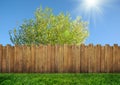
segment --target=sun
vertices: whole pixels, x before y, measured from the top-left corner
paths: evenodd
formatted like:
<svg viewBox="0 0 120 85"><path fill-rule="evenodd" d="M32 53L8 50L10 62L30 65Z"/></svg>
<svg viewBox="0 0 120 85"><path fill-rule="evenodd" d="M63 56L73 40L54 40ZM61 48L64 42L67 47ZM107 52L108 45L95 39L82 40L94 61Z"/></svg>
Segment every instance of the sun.
<svg viewBox="0 0 120 85"><path fill-rule="evenodd" d="M89 10L98 8L100 4L100 1L99 3L100 0L83 0L83 3L85 7Z"/></svg>
<svg viewBox="0 0 120 85"><path fill-rule="evenodd" d="M98 2L99 4L98 0L84 0L85 5L90 8L98 6Z"/></svg>
<svg viewBox="0 0 120 85"><path fill-rule="evenodd" d="M75 11L77 12L77 14L81 15L84 19L85 17L85 21L86 19L89 23L93 22L91 23L95 24L97 20L102 19L103 14L104 16L103 12L103 8L105 4L105 0L78 0L78 4Z"/></svg>

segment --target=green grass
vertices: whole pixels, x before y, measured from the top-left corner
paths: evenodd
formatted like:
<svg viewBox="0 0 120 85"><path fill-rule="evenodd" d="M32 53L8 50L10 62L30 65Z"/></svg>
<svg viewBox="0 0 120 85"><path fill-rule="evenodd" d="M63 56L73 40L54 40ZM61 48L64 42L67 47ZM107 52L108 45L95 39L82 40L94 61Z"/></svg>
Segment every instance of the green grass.
<svg viewBox="0 0 120 85"><path fill-rule="evenodd" d="M0 74L0 85L120 85L120 74Z"/></svg>

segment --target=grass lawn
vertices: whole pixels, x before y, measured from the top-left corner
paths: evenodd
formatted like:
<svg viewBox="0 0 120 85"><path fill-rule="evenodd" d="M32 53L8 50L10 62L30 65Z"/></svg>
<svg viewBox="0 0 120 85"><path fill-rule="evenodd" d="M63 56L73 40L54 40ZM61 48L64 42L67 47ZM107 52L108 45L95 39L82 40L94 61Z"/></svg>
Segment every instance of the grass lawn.
<svg viewBox="0 0 120 85"><path fill-rule="evenodd" d="M39 74L35 73L37 74L0 74L0 85L120 85L120 74Z"/></svg>

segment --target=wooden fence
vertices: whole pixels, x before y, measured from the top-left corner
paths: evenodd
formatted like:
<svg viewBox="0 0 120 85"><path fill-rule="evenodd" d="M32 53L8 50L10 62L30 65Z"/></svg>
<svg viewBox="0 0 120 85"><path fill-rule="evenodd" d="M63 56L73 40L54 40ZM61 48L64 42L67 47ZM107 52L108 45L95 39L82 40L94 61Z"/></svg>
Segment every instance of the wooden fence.
<svg viewBox="0 0 120 85"><path fill-rule="evenodd" d="M0 45L0 73L69 73L67 72L72 73L114 73L112 72L119 73L120 71L120 47L116 44L113 46L106 45L104 46L98 45L94 46L91 44L87 46L86 46L83 44L79 46L75 45L64 45L62 46L58 45L50 46L52 45L42 46L44 45L37 46L31 45L33 46L9 46L11 45L4 46Z"/></svg>

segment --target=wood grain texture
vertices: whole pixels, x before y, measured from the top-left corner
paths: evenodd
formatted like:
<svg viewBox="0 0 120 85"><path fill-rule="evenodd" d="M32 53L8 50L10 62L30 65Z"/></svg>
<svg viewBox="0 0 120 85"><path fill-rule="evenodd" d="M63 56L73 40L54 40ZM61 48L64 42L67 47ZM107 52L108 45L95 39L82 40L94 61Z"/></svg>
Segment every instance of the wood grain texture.
<svg viewBox="0 0 120 85"><path fill-rule="evenodd" d="M66 45L41 45L35 46L37 45L28 46L22 45L24 46L17 46L19 45L11 46L10 45L4 46L0 45L0 72L3 73L101 73L119 73L120 71L120 46L119 46L116 44L113 45L115 46L111 46L107 44L104 46L98 45L94 46L93 44L85 45L84 44L78 45L68 45L64 44Z"/></svg>

